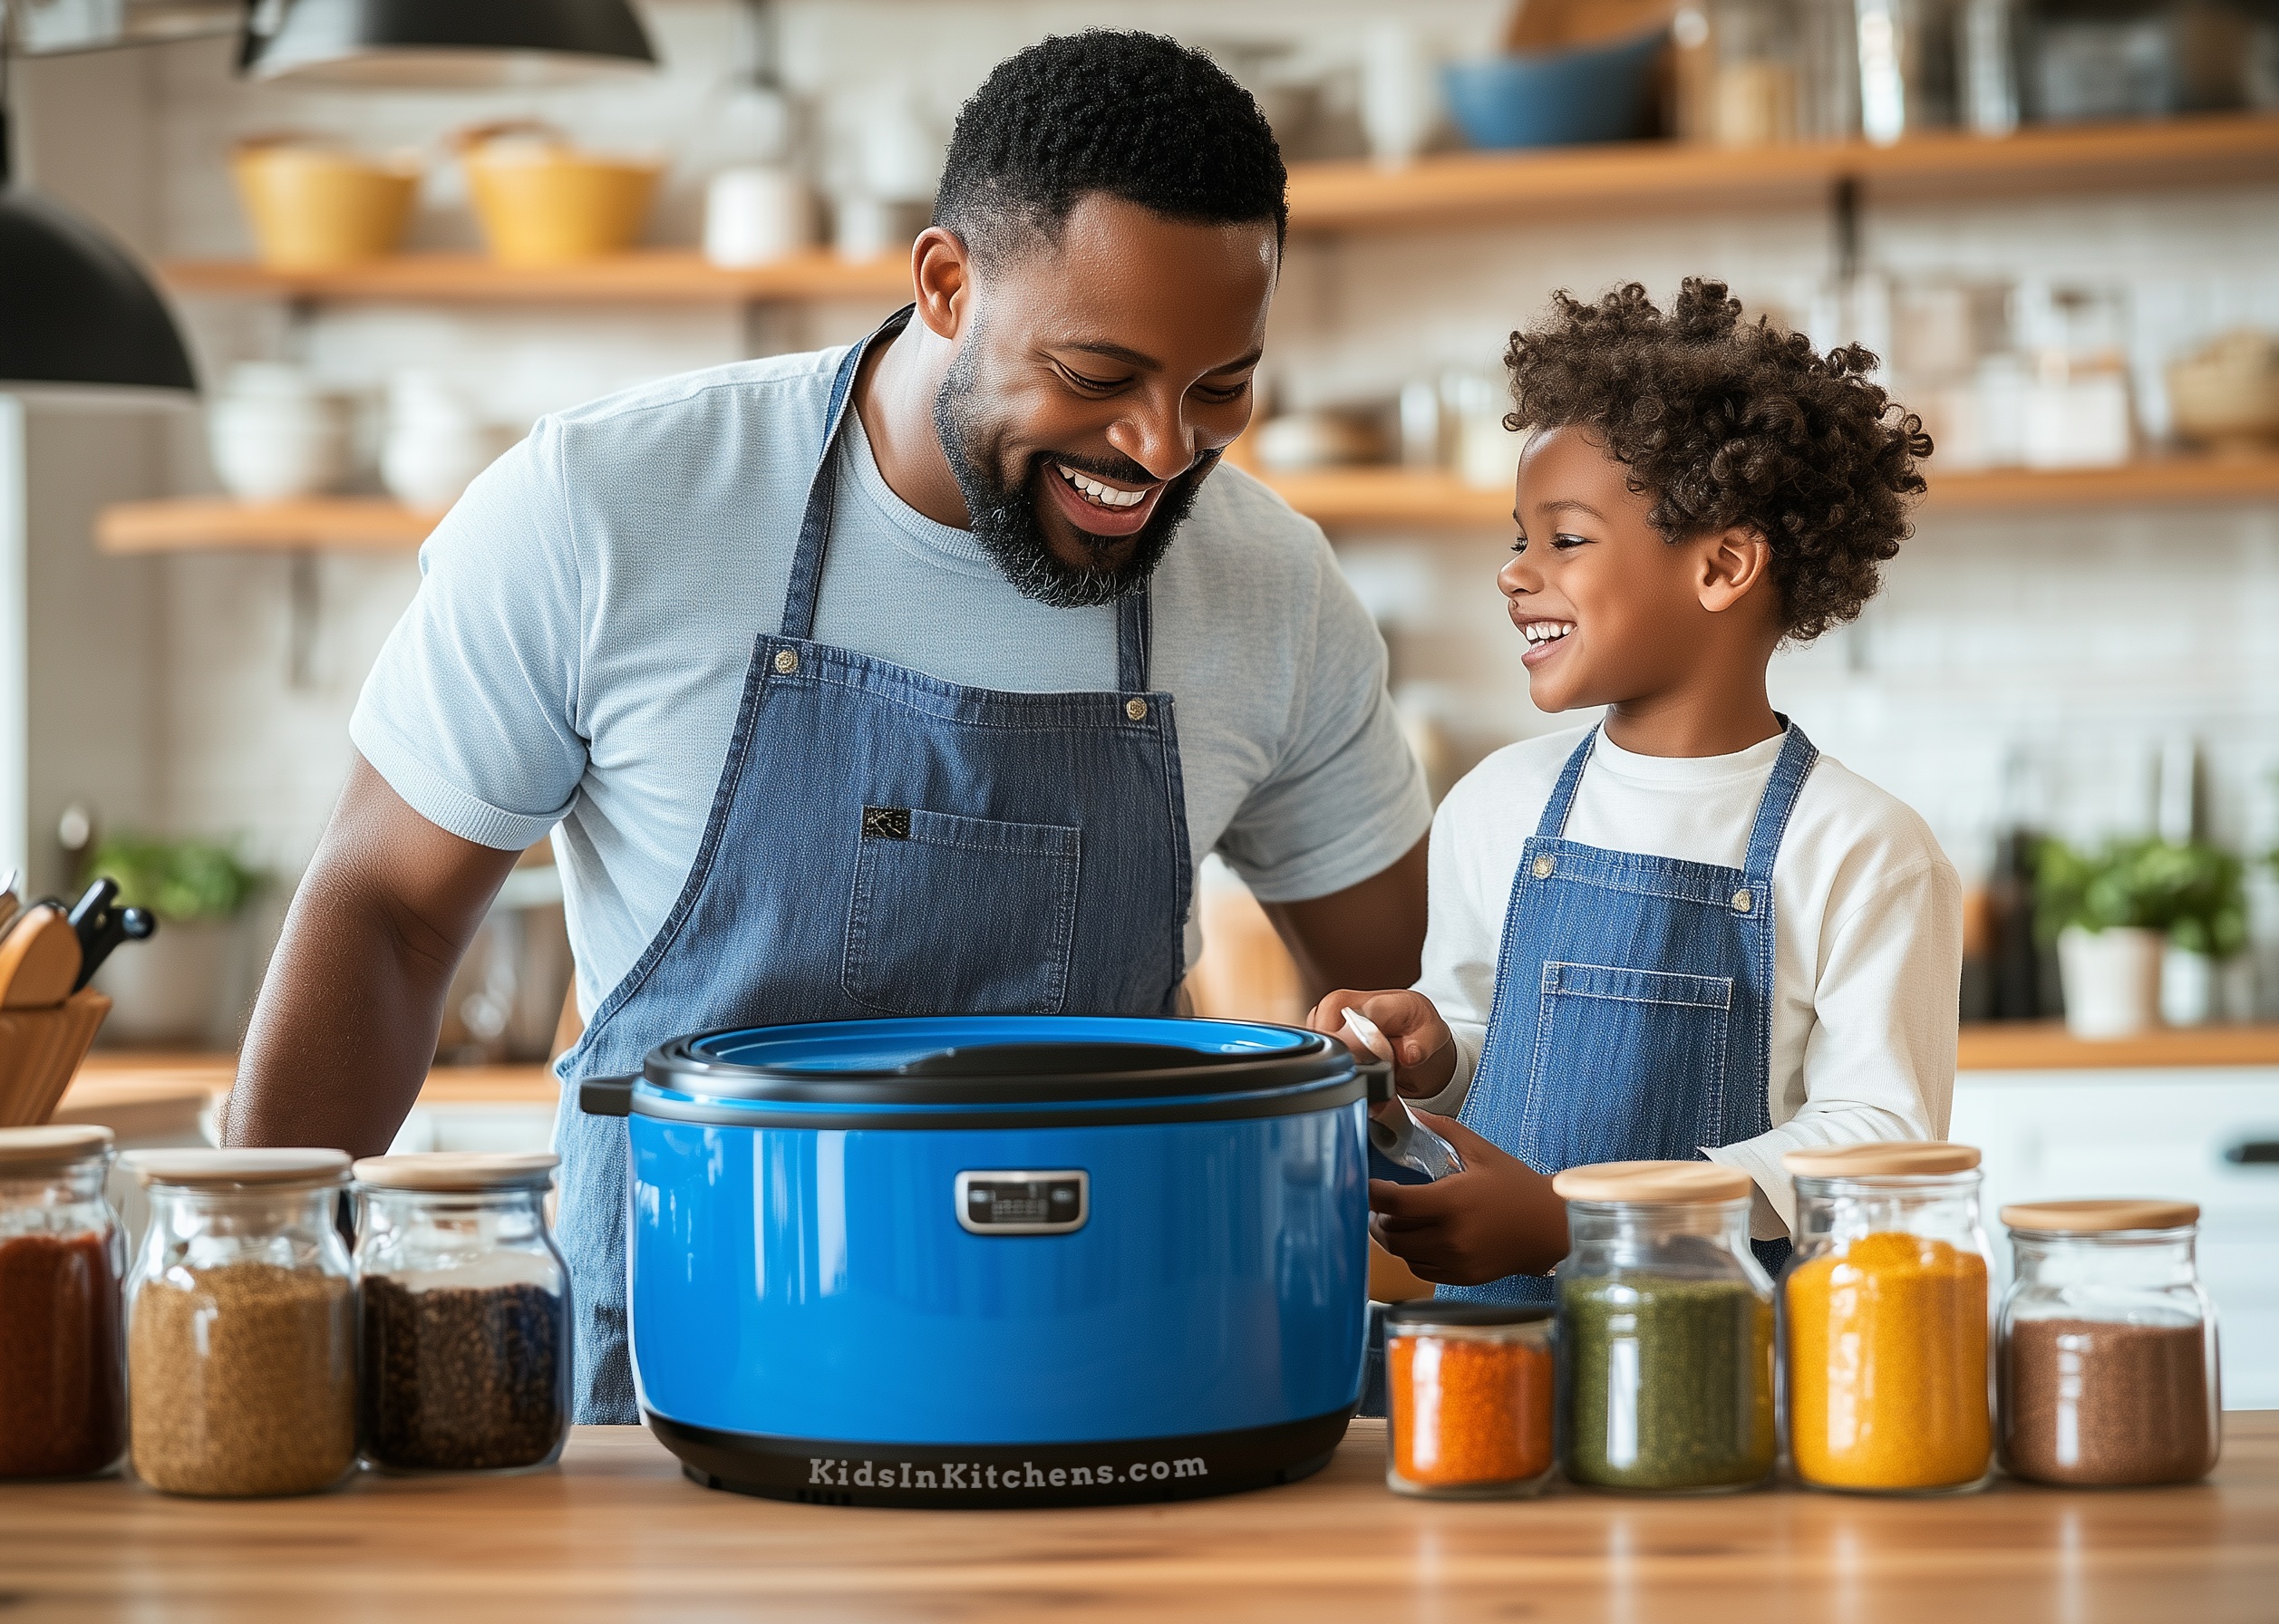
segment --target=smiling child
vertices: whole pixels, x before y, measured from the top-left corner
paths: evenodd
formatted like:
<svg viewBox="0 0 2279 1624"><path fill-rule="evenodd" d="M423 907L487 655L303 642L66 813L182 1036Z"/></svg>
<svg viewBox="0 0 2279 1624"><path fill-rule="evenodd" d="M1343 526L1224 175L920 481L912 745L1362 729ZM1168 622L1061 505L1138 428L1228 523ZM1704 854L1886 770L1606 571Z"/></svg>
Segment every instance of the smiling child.
<svg viewBox="0 0 2279 1624"><path fill-rule="evenodd" d="M1760 1192L1751 1228L1760 1261L1778 1271L1794 1207L1780 1157L1791 1147L1943 1136L1953 1094L1961 946L1959 880L1924 821L1903 804L1820 753L1768 700L1766 668L1777 647L1808 642L1857 616L1906 536L1930 440L1867 376L1877 360L1856 345L1817 355L1806 337L1741 318L1723 284L1689 279L1666 314L1633 284L1586 304L1562 293L1544 324L1513 336L1506 358L1525 445L1517 482L1515 554L1498 575L1540 710L1606 709L1599 726L1527 740L1492 755L1449 794L1431 831L1429 940L1415 991L1334 991L1314 1012L1317 1030L1337 1031L1343 1007L1359 1007L1393 1042L1400 1090L1433 1112L1467 1167L1434 1184L1371 1184L1386 1244L1445 1295L1549 1301L1547 1272L1566 1252L1566 1216L1548 1175L1583 1163L1705 1156L1749 1173Z"/></svg>

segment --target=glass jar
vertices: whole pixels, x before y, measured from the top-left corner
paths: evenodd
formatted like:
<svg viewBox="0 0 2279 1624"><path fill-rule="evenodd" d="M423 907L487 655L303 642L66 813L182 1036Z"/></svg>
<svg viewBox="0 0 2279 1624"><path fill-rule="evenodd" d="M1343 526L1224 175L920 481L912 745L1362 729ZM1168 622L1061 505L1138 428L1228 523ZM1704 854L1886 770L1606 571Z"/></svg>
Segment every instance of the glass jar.
<svg viewBox="0 0 2279 1624"><path fill-rule="evenodd" d="M1795 1252L1781 1279L1789 1455L1799 1480L1816 1487L1876 1493L1943 1493L1982 1487L1991 1476L1992 1427L1989 1397L1987 1244L1979 1221L1979 1151L1967 1146L1917 1142L1863 1144L1788 1153L1783 1165L1796 1181Z"/></svg>
<svg viewBox="0 0 2279 1624"><path fill-rule="evenodd" d="M516 1472L541 1467L556 1461L567 1434L570 1397L570 1295L567 1267L547 1227L543 1204L558 1159L553 1155L432 1155L371 1157L354 1165L359 1212L355 1262L362 1311L362 1453L370 1465L405 1472Z"/></svg>
<svg viewBox="0 0 2279 1624"><path fill-rule="evenodd" d="M314 1148L135 1151L125 1156L150 1199L151 1220L128 1288L128 1360L134 1470L148 1484L173 1494L222 1497L283 1495L319 1491L341 1480L354 1461L354 1312L348 1257L335 1222L349 1158L338 1152Z"/></svg>
<svg viewBox="0 0 2279 1624"><path fill-rule="evenodd" d="M2220 1449L2220 1404L2216 1316L2197 1276L2195 1247L2198 1206L2183 1201L2101 1200L2005 1205L2000 1215L2011 1232L2016 1270L1998 1318L1997 1368L2002 1464L2012 1475L2066 1486L2155 1484L2195 1480L2214 1467Z"/></svg>
<svg viewBox="0 0 2279 1624"><path fill-rule="evenodd" d="M1600 1488L1667 1494L1731 1491L1764 1482L1775 1463L1772 1285L1748 1245L1753 1182L1742 1172L1705 1162L1631 1162L1570 1168L1553 1178L1554 1191L1566 1200L1571 1251L1557 1270L1565 1471L1569 1481Z"/></svg>
<svg viewBox="0 0 2279 1624"><path fill-rule="evenodd" d="M103 1192L113 1142L110 1129L91 1126L50 1126L0 1130L0 1480L91 1476L115 1466L126 1445L121 1323L121 1280L125 1263L123 1235Z"/></svg>
<svg viewBox="0 0 2279 1624"><path fill-rule="evenodd" d="M1404 1494L1449 1498L1514 1497L1536 1494L1548 1481L1554 1464L1553 1432L1555 1364L1550 1344L1553 1311L1547 1305L1481 1303L1426 1299L1391 1306L1385 1312L1389 1486Z"/></svg>

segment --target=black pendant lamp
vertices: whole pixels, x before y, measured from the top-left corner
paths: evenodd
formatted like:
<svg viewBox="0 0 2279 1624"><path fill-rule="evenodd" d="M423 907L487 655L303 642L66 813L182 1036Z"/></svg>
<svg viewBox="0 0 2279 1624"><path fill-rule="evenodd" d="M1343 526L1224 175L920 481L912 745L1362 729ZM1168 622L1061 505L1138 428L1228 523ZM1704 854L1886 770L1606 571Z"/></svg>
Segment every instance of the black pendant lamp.
<svg viewBox="0 0 2279 1624"><path fill-rule="evenodd" d="M656 54L626 0L283 0L256 6L241 51L241 71L253 77L375 86L501 86L568 82L622 71L655 68Z"/></svg>
<svg viewBox="0 0 2279 1624"><path fill-rule="evenodd" d="M128 256L102 234L64 209L15 183L11 176L5 86L5 52L0 49L0 385L102 385L195 392L195 377L179 334L155 291Z"/></svg>

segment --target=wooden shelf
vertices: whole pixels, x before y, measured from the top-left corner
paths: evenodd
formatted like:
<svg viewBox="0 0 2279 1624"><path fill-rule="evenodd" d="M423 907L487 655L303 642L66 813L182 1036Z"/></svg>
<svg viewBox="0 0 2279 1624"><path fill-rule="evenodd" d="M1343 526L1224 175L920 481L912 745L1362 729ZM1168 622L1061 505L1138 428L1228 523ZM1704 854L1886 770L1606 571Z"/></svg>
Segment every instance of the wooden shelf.
<svg viewBox="0 0 2279 1624"><path fill-rule="evenodd" d="M907 254L852 262L821 251L764 266L733 270L714 266L693 250L635 250L575 265L539 268L501 266L478 254L404 254L327 271L278 271L249 261L171 260L160 265L160 276L176 295L366 302L450 303L456 302L739 303L819 299L907 297L910 285Z"/></svg>
<svg viewBox="0 0 2279 1624"><path fill-rule="evenodd" d="M1933 475L1925 506L1938 515L2139 504L2155 505L2251 503L2279 500L2279 458L2160 458L2114 468L2071 470L1997 469ZM1508 529L1511 490L1467 485L1447 474L1381 468L1357 468L1260 476L1292 506L1328 528Z"/></svg>
<svg viewBox="0 0 2279 1624"><path fill-rule="evenodd" d="M440 512L412 508L383 498L314 498L258 504L209 497L129 502L104 507L98 515L94 537L101 552L125 555L230 550L288 552L319 550L398 552L415 550L441 517Z"/></svg>
<svg viewBox="0 0 2279 1624"><path fill-rule="evenodd" d="M2071 1070L2125 1068L2151 1069L2217 1067L2279 1067L2279 1025L2240 1025L2157 1030L2122 1039L2094 1040L2074 1038L2058 1022L1966 1024L1961 1030L1957 1065L1962 1071Z"/></svg>
<svg viewBox="0 0 2279 1624"><path fill-rule="evenodd" d="M1809 206L1825 202L1837 183L1849 180L1873 200L1950 200L2070 191L2279 182L2279 116L2228 114L2100 125L2030 127L2003 138L1932 131L1884 148L1859 141L1783 145L1736 150L1660 140L1511 152L1463 152L1432 157L1395 170L1358 163L1294 165L1289 183L1292 229L1316 232L1467 226L1554 213L1634 214L1672 209Z"/></svg>

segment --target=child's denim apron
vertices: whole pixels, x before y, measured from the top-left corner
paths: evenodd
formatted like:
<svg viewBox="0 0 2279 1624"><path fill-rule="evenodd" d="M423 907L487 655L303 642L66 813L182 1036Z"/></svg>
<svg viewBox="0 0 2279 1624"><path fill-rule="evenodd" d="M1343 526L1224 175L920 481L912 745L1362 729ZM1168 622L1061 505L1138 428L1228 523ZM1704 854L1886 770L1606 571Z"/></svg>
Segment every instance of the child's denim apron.
<svg viewBox="0 0 2279 1624"><path fill-rule="evenodd" d="M633 1073L660 1041L715 1028L904 1014L1023 1012L1170 1014L1181 976L1191 872L1171 696L1148 691L1149 598L1136 594L1119 604L1117 691L1037 693L969 689L810 639L836 490L835 455L860 356L909 319L907 308L845 356L834 382L821 455L808 494L780 635L757 637L729 750L694 862L669 918L557 1068L565 1084L555 1134L563 1162L559 1238L571 1266L576 1317L576 1419L583 1424L638 1422L626 1334L627 1123L580 1113L577 1083L591 1077Z"/></svg>
<svg viewBox="0 0 2279 1624"><path fill-rule="evenodd" d="M1787 737L1760 801L1741 869L1594 847L1562 836L1597 729L1570 756L1521 858L1506 918L1487 1040L1458 1120L1547 1175L1576 1165L1631 1159L1683 1159L1770 1131L1768 1097L1775 930L1772 876L1775 857L1799 791L1818 754L1803 733L1782 719ZM1553 1301L1551 1279L1515 1275L1472 1288L1440 1287L1436 1295L1498 1301ZM1786 1262L1789 1242L1752 1243L1770 1272Z"/></svg>

